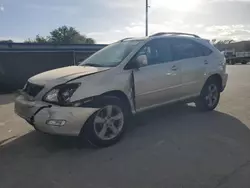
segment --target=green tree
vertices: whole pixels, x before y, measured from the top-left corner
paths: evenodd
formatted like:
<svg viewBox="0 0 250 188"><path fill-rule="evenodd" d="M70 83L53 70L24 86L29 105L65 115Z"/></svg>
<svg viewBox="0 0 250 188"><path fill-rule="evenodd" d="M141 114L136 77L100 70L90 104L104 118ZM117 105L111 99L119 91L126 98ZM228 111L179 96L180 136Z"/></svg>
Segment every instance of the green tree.
<svg viewBox="0 0 250 188"><path fill-rule="evenodd" d="M94 39L85 37L85 36L80 34L76 29L72 27L63 26L56 29L51 32L50 33L50 40L52 43L61 44L93 44L95 43Z"/></svg>
<svg viewBox="0 0 250 188"><path fill-rule="evenodd" d="M36 37L34 40L29 39L25 42L34 43L46 43L63 44L94 44L95 42L95 40L91 38L89 38L85 36L80 34L76 29L72 27L62 26L50 32L50 35L46 37L42 37L38 35Z"/></svg>
<svg viewBox="0 0 250 188"><path fill-rule="evenodd" d="M222 40L212 39L212 43L215 44L230 44L236 42L234 40L230 39L226 40Z"/></svg>
<svg viewBox="0 0 250 188"><path fill-rule="evenodd" d="M212 42L216 48L220 50L224 50L228 45L235 42L234 40L230 39L226 40L222 40L212 39Z"/></svg>
<svg viewBox="0 0 250 188"><path fill-rule="evenodd" d="M85 41L87 44L94 44L95 42L95 40L91 38L86 38Z"/></svg>
<svg viewBox="0 0 250 188"><path fill-rule="evenodd" d="M49 41L48 37L46 37L46 38L39 35L36 35L36 38L32 40L33 39L28 39L25 41L23 42L30 43L48 43Z"/></svg>

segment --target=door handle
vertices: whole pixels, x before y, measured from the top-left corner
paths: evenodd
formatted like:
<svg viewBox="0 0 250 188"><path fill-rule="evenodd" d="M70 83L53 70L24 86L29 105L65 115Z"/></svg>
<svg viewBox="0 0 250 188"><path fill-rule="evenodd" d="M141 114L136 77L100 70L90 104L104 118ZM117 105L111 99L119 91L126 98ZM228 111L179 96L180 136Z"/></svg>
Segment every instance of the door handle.
<svg viewBox="0 0 250 188"><path fill-rule="evenodd" d="M204 64L208 64L208 61L206 60L204 60Z"/></svg>
<svg viewBox="0 0 250 188"><path fill-rule="evenodd" d="M178 69L176 65L173 65L171 69L171 70L176 71Z"/></svg>

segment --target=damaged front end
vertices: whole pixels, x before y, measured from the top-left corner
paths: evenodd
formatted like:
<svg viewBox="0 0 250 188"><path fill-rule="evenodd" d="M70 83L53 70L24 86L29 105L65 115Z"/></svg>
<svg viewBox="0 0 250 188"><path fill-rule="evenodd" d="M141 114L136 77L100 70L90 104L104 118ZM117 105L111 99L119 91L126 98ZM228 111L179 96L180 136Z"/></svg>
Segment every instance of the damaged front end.
<svg viewBox="0 0 250 188"><path fill-rule="evenodd" d="M68 80L65 82L48 82L45 86L36 96L30 96L24 89L16 99L15 104L15 112L24 119L36 129L45 133L54 134L74 136L78 136L82 128L91 115L98 111L101 107L103 97L101 96L116 94L121 94L123 97L129 104L130 109L133 114L136 110L135 95L135 88L133 70L118 75L115 80L109 73L104 75L98 74L93 78L93 74L90 80L88 77L76 77L72 80Z"/></svg>
<svg viewBox="0 0 250 188"><path fill-rule="evenodd" d="M69 107L64 107L55 105L40 101L29 101L24 95L20 95L15 102L15 111L18 115L24 119L30 124L37 130L47 133L52 134L56 134L72 136L78 136L84 124L87 120L94 112L98 110L98 108L91 108Z"/></svg>

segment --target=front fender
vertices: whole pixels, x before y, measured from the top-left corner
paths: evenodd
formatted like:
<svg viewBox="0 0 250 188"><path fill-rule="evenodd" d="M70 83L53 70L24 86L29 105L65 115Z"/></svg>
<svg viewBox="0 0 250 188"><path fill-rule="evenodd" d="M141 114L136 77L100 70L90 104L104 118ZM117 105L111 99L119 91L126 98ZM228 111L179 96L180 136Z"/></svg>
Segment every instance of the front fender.
<svg viewBox="0 0 250 188"><path fill-rule="evenodd" d="M136 108L134 107L136 106L135 101L135 92L134 77L132 69L127 71L121 72L117 74L104 74L101 76L102 73L90 76L85 78L84 82L82 82L81 86L77 89L71 98L71 102L89 100L88 104L95 105L98 100L103 94L108 93L115 91L117 91L121 92L126 95L127 98L130 104L132 112L134 112ZM95 102L93 103L89 103L90 101ZM75 80L75 82L76 82L80 80ZM105 71L106 73L109 71Z"/></svg>

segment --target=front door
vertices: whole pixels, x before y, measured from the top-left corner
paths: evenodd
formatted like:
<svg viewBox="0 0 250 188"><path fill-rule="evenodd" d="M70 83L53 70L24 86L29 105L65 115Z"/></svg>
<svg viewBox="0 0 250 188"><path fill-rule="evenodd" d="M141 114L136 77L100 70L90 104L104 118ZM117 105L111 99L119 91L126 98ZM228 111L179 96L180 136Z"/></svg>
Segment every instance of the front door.
<svg viewBox="0 0 250 188"><path fill-rule="evenodd" d="M178 99L181 93L181 88L180 63L172 61L172 57L169 44L167 39L154 39L148 43L138 52L137 56L142 54L147 56L147 63L139 68L138 70L134 70L135 95L136 109L138 110L142 110L148 107L151 107L155 105L159 105L166 102Z"/></svg>

